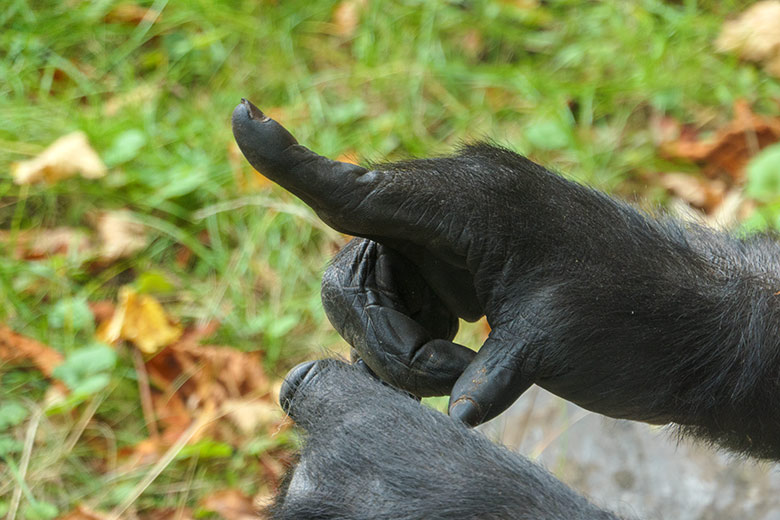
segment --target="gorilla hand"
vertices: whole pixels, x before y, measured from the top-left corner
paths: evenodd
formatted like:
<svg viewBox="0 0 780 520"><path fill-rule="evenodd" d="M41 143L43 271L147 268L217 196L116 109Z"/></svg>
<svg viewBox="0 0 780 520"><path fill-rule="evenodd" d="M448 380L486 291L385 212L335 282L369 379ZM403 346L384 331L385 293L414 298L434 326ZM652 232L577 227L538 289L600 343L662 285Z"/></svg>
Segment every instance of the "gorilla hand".
<svg viewBox="0 0 780 520"><path fill-rule="evenodd" d="M363 237L344 248L325 275L322 300L333 323L377 375L415 394L445 393L452 382L450 414L472 425L496 416L534 383L591 410L611 416L657 422L674 421L727 446L757 454L780 452L780 413L772 403L780 391L780 336L774 332L779 321L780 247L765 238L742 241L706 229L653 218L588 187L573 183L510 151L485 145L467 146L454 156L378 166L371 170L323 158L301 146L282 127L246 102L235 109L232 126L239 146L254 167L303 199L330 225L343 232ZM454 316L472 320L484 314L493 330L476 356L452 342ZM755 413L758 406L773 413Z"/></svg>
<svg viewBox="0 0 780 520"><path fill-rule="evenodd" d="M307 518L336 518L345 520L418 519L595 520L616 520L615 516L597 508L531 461L492 443L482 435L381 383L358 368L332 359L301 364L289 373L279 395L282 405L305 433L305 442L297 466L293 468L272 509L272 518L280 520Z"/></svg>

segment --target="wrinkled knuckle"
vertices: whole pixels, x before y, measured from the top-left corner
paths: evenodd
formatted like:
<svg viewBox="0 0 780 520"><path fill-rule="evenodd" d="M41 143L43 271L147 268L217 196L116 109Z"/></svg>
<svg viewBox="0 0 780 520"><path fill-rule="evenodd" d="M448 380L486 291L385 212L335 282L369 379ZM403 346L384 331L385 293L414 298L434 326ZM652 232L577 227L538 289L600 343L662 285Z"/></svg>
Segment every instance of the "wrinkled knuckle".
<svg viewBox="0 0 780 520"><path fill-rule="evenodd" d="M321 290L323 298L343 299L343 288L359 285L376 259L376 252L377 244L367 239L358 238L352 240L338 252L326 269L323 274Z"/></svg>
<svg viewBox="0 0 780 520"><path fill-rule="evenodd" d="M323 301L323 305L327 305L331 303L340 304L344 298L342 289L345 284L343 269L339 265L331 264L323 274L321 286L321 297Z"/></svg>

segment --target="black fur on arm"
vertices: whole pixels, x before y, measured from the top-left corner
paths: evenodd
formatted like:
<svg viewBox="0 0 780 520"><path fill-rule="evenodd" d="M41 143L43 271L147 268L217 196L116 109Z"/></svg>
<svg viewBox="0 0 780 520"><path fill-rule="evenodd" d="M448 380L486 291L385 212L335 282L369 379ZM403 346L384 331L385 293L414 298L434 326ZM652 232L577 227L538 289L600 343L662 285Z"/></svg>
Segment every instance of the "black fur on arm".
<svg viewBox="0 0 780 520"><path fill-rule="evenodd" d="M703 260L689 275L692 284L700 284L700 299L688 301L688 308L680 309L670 308L669 319L686 317L686 313L695 319L686 330L678 327L679 337L674 343L681 351L679 364L671 371L679 381L675 389L679 399L678 418L680 432L745 455L761 458L780 460L780 248L775 237L760 235L739 239L724 233L698 227L688 227L685 241L694 255Z"/></svg>
<svg viewBox="0 0 780 520"><path fill-rule="evenodd" d="M281 520L293 519L398 520L427 519L599 520L618 519L614 515L598 509L543 469L525 458L492 443L481 434L442 414L425 407L412 398L380 382L358 367L334 360L323 360L298 366L288 377L280 398L302 432L304 443L298 464L292 469L272 511L273 518Z"/></svg>

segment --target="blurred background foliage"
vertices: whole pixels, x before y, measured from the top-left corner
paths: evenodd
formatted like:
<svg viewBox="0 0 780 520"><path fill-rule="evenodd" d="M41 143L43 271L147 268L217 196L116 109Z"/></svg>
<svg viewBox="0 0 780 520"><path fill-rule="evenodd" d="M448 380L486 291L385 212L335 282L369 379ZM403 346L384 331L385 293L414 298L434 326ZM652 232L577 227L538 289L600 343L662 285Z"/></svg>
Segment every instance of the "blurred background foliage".
<svg viewBox="0 0 780 520"><path fill-rule="evenodd" d="M55 1L7 0L0 17L0 323L65 355L56 377L83 397L53 411L42 402L51 383L36 370L0 363L0 497L0 515L12 507L11 490L23 489L26 518L53 518L83 501L104 510L122 503L145 473L138 468L121 475L106 473L93 449L94 437L110 437L116 448L134 445L147 436L133 354L96 343L96 302L116 302L122 285L155 297L183 327L215 321L221 324L210 342L261 354L264 369L276 380L297 361L332 350L347 352L324 318L319 300L319 280L324 265L346 238L324 227L305 206L252 171L234 146L228 120L234 106L245 96L290 129L304 145L328 156L367 162L447 153L461 142L487 138L525 154L580 181L655 205L669 202L669 188L659 181L662 172L698 173L700 165L659 153L658 122L669 121L707 137L733 119L732 106L742 99L756 112L775 119L780 112L780 83L758 66L712 49L723 22L751 2L723 1L527 1L233 0L173 2ZM264 432L225 451L206 449L174 460L133 506L137 511L192 504L214 487L233 486L249 494L267 492L260 455L288 444L285 436ZM18 251L20 238L28 230L66 228L94 235L96 214L122 209L144 228L145 246L110 263L75 249L33 258ZM109 170L101 179L70 178L54 183L15 184L10 163L32 158L60 136L81 129ZM754 227L772 227L780 214L777 147L769 147L748 169L754 179L747 194L760 207ZM19 472L27 424L42 405L49 412L23 479ZM92 441L77 439L66 454L57 449L91 405ZM485 333L478 326L467 332L466 342Z"/></svg>

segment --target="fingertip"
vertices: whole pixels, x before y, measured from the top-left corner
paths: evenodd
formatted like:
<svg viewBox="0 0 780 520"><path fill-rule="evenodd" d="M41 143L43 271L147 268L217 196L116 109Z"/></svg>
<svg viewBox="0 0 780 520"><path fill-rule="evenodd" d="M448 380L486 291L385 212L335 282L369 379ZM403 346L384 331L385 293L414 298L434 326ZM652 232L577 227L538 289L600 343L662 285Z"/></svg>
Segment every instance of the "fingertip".
<svg viewBox="0 0 780 520"><path fill-rule="evenodd" d="M457 399L450 405L449 412L450 417L461 422L470 427L478 426L482 421L483 415L478 404L469 397L464 396Z"/></svg>
<svg viewBox="0 0 780 520"><path fill-rule="evenodd" d="M537 372L529 369L530 363L525 362L529 353L520 340L504 341L495 339L496 328L468 366L463 372L453 386L451 394L451 409L450 414L473 426L493 419L512 405L518 397L534 384L537 378ZM472 410L465 404L470 403Z"/></svg>
<svg viewBox="0 0 780 520"><path fill-rule="evenodd" d="M313 370L316 365L315 361L310 361L302 363L291 369L285 377L279 392L279 401L282 408L286 413L292 415L291 408L295 395L305 382L313 377Z"/></svg>
<svg viewBox="0 0 780 520"><path fill-rule="evenodd" d="M266 115L256 106L243 97L241 103L237 105L233 112L231 120L233 134L240 149L247 159L257 170L267 174L279 173L275 170L282 170L286 167L285 160L281 154L289 147L297 144L296 138L280 124Z"/></svg>
<svg viewBox="0 0 780 520"><path fill-rule="evenodd" d="M246 99L242 99L241 103L234 109L231 120L234 137L243 155L257 171L299 197L316 211L328 224L342 231L354 234L352 221L341 218L345 201L351 197L362 198L373 188L370 184L358 186L351 183L358 177L368 171L364 168L353 164L330 160L300 145L295 137L283 126Z"/></svg>
<svg viewBox="0 0 780 520"><path fill-rule="evenodd" d="M257 120L261 122L264 122L271 119L263 113L260 109L248 100L245 98L241 98L241 105L247 110L247 114L250 119Z"/></svg>

